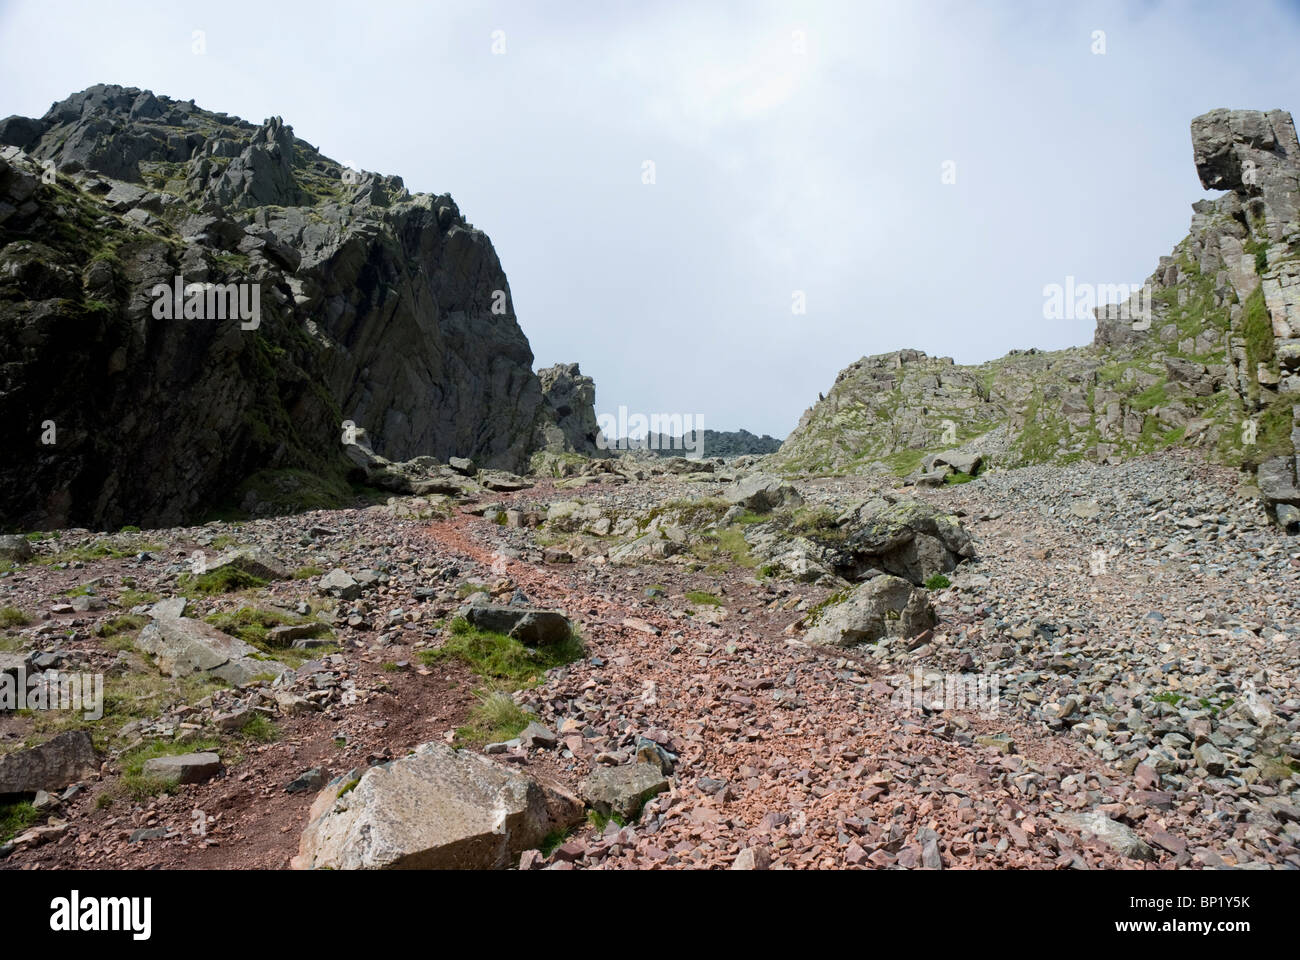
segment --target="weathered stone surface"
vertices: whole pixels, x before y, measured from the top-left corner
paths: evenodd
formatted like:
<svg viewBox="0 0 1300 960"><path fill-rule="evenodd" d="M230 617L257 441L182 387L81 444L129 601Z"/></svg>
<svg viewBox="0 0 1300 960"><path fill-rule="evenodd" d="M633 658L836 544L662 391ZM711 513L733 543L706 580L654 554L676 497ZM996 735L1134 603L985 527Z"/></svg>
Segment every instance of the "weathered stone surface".
<svg viewBox="0 0 1300 960"><path fill-rule="evenodd" d="M279 672L284 667L277 662L259 659L256 648L201 621L180 617L169 619L155 619L142 629L136 641L136 647L143 652L152 655L159 670L174 677L199 672L205 672L238 686L249 682L256 677Z"/></svg>
<svg viewBox="0 0 1300 960"><path fill-rule="evenodd" d="M413 755L334 780L315 800L293 866L299 869L504 869L516 864L522 851L537 847L551 832L564 830L583 819L582 801L556 787L539 783L518 770L506 768L482 756L434 742L418 747Z"/></svg>
<svg viewBox="0 0 1300 960"><path fill-rule="evenodd" d="M33 552L30 542L24 537L19 535L0 535L0 560L15 562L22 562L32 558Z"/></svg>
<svg viewBox="0 0 1300 960"><path fill-rule="evenodd" d="M595 385L593 379L581 374L578 363L556 365L538 371L543 397L543 408L534 445L537 449L558 452L571 452L587 456L608 456L607 443L602 436L595 415Z"/></svg>
<svg viewBox="0 0 1300 960"><path fill-rule="evenodd" d="M765 513L781 506L796 506L801 502L799 494L791 485L777 477L766 474L758 473L743 477L724 493L724 498L727 502L739 505L756 513Z"/></svg>
<svg viewBox="0 0 1300 960"><path fill-rule="evenodd" d="M616 815L629 823L638 817L645 802L668 789L669 783L659 767L649 763L635 763L597 769L581 783L580 792L583 797L592 807L605 816Z"/></svg>
<svg viewBox="0 0 1300 960"><path fill-rule="evenodd" d="M1156 858L1150 846L1130 828L1108 817L1100 811L1095 810L1084 813L1062 816L1062 821L1088 835L1092 835L1125 858L1145 860L1152 860Z"/></svg>
<svg viewBox="0 0 1300 960"><path fill-rule="evenodd" d="M184 784L204 783L220 773L222 766L219 755L211 752L202 752L152 758L146 761L142 771L145 775Z"/></svg>
<svg viewBox="0 0 1300 960"><path fill-rule="evenodd" d="M207 564L207 571L212 572L227 568L239 571L253 577L268 581L288 579L292 573L263 547L239 547L223 553Z"/></svg>
<svg viewBox="0 0 1300 960"><path fill-rule="evenodd" d="M881 575L854 587L846 599L825 610L818 621L805 633L805 642L835 646L848 646L876 641L886 636L913 637L935 626L935 616L928 592L900 578L889 575Z"/></svg>
<svg viewBox="0 0 1300 960"><path fill-rule="evenodd" d="M53 791L60 790L71 783L93 776L99 766L89 732L82 730L74 730L65 732L32 749L15 751L0 757L0 796L6 795L34 793L39 790Z"/></svg>

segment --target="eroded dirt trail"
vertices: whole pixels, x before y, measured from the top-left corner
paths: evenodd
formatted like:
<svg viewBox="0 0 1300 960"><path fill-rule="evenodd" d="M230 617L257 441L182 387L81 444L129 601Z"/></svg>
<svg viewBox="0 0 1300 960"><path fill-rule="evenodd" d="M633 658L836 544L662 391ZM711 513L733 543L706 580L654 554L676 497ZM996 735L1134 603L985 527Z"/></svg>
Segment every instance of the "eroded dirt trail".
<svg viewBox="0 0 1300 960"><path fill-rule="evenodd" d="M438 546L501 569L536 604L561 608L581 623L590 658L561 671L530 697L544 722L571 731L562 742L574 758L567 763L548 755L535 760L572 783L598 762L628 760L639 735L655 741L678 756L672 792L650 802L640 822L629 830L586 831L564 854L584 867L727 866L746 848L762 849L775 866L836 867L855 864L936 866L1114 865L1118 858L1081 840L1050 817L1027 783L1050 785L1070 776L1103 793L1108 787L1074 745L1043 737L1018 724L972 711L948 719L896 706L893 687L873 676L874 668L841 651L808 649L784 632L800 615L769 605L752 577L704 578L678 572L611 568L599 573L564 563L541 566L505 559L494 546L500 527L463 515L429 529ZM728 609L746 614L715 625L682 615L678 603L643 598L650 583L664 583L671 599L681 589L722 588ZM1007 756L974 742L976 736L1008 734L1022 756ZM660 632L627 625L632 618Z"/></svg>

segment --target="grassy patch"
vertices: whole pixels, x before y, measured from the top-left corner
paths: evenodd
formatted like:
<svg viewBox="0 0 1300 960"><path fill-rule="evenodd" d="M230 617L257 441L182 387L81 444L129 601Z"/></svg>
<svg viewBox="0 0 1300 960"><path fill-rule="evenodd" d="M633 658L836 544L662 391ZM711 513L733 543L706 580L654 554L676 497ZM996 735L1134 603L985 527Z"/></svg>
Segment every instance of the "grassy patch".
<svg viewBox="0 0 1300 960"><path fill-rule="evenodd" d="M686 600L693 604L703 606L722 606L722 602L718 597L711 593L703 591L690 591L685 594Z"/></svg>
<svg viewBox="0 0 1300 960"><path fill-rule="evenodd" d="M245 606L233 611L226 611L212 614L205 618L205 622L256 647L264 653L280 656L286 650L282 647L275 647L268 640L269 633L274 627L290 625L307 625L312 627L311 636L318 637L329 632L328 625L287 613L263 608ZM313 652L313 656L320 654L318 650Z"/></svg>
<svg viewBox="0 0 1300 960"><path fill-rule="evenodd" d="M459 660L481 677L512 684L517 688L529 685L540 680L547 670L578 659L584 655L583 643L575 634L566 643L533 649L505 635L477 629L460 617L451 622L446 643L440 648L421 651L420 658L428 666L447 659Z"/></svg>
<svg viewBox="0 0 1300 960"><path fill-rule="evenodd" d="M0 627L8 628L15 627L21 627L29 625L32 621L31 617L23 611L17 608L10 606L0 607Z"/></svg>
<svg viewBox="0 0 1300 960"><path fill-rule="evenodd" d="M468 745L481 746L488 743L507 741L517 736L530 722L530 716L517 705L506 691L498 689L478 692L479 703L471 710L468 724L457 729L457 741Z"/></svg>
<svg viewBox="0 0 1300 960"><path fill-rule="evenodd" d="M141 591L134 589L127 589L122 591L118 599L118 603L122 606L128 608L148 604L152 604L159 601L160 595L150 592Z"/></svg>
<svg viewBox="0 0 1300 960"><path fill-rule="evenodd" d="M936 590L943 589L951 585L951 581L943 573L935 573L926 580L924 586L929 590Z"/></svg>
<svg viewBox="0 0 1300 960"><path fill-rule="evenodd" d="M217 595L247 589L254 589L266 586L267 581L230 566L224 566L216 570L197 575L183 573L178 579L178 592L187 597L203 595Z"/></svg>
<svg viewBox="0 0 1300 960"><path fill-rule="evenodd" d="M39 817L39 813L31 803L25 801L7 805L0 805L0 844L6 842L35 823Z"/></svg>
<svg viewBox="0 0 1300 960"><path fill-rule="evenodd" d="M945 477L944 483L949 486L962 484L970 482L976 478L973 474L969 474L961 471L954 471Z"/></svg>

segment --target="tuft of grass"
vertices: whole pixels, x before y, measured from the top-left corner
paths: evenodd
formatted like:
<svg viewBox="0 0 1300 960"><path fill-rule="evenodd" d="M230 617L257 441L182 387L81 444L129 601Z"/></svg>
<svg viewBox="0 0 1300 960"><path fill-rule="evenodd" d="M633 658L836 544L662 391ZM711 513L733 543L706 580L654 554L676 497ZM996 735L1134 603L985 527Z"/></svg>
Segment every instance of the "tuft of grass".
<svg viewBox="0 0 1300 960"><path fill-rule="evenodd" d="M587 818L590 825L598 831L603 831L611 821L621 828L627 826L627 822L623 817L616 813L611 812L611 815L606 815L595 809L588 810Z"/></svg>
<svg viewBox="0 0 1300 960"><path fill-rule="evenodd" d="M17 608L10 606L0 607L0 627L21 627L29 625L32 621L31 617L23 611Z"/></svg>
<svg viewBox="0 0 1300 960"><path fill-rule="evenodd" d="M122 591L118 599L118 603L122 606L128 608L146 604L152 604L158 602L160 595L155 593L136 590L137 589L127 589Z"/></svg>
<svg viewBox="0 0 1300 960"><path fill-rule="evenodd" d="M293 579L298 580L308 579L323 575L325 572L321 567L311 565L301 567L294 571L292 575Z"/></svg>
<svg viewBox="0 0 1300 960"><path fill-rule="evenodd" d="M30 802L22 801L7 805L0 805L0 844L3 844L33 824L39 817L39 813Z"/></svg>
<svg viewBox="0 0 1300 960"><path fill-rule="evenodd" d="M276 725L264 714L260 712L254 712L253 716L239 729L238 734L243 739L259 743L270 743L279 739L280 732Z"/></svg>
<svg viewBox="0 0 1300 960"><path fill-rule="evenodd" d="M945 477L944 483L949 486L962 484L970 482L977 478L973 475L959 471L954 471Z"/></svg>
<svg viewBox="0 0 1300 960"><path fill-rule="evenodd" d="M581 658L585 651L581 639L575 635L564 643L535 649L505 635L477 629L462 618L456 618L450 625L448 638L442 648L420 651L420 658L428 666L447 659L460 660L481 677L512 684L517 688L537 683L548 670Z"/></svg>
<svg viewBox="0 0 1300 960"><path fill-rule="evenodd" d="M951 585L951 581L943 573L935 573L926 580L924 586L930 591L942 589Z"/></svg>
<svg viewBox="0 0 1300 960"><path fill-rule="evenodd" d="M722 606L722 601L712 593L701 591L689 591L684 595L687 601L696 605L707 606Z"/></svg>
<svg viewBox="0 0 1300 960"><path fill-rule="evenodd" d="M530 716L517 705L506 691L499 689L475 693L480 701L470 712L468 725L457 728L457 741L468 745L481 746L488 743L507 741L515 737L529 724Z"/></svg>
<svg viewBox="0 0 1300 960"><path fill-rule="evenodd" d="M216 570L197 575L183 573L178 579L178 592L187 597L202 595L217 595L247 589L261 588L267 585L267 581L229 566L224 566Z"/></svg>

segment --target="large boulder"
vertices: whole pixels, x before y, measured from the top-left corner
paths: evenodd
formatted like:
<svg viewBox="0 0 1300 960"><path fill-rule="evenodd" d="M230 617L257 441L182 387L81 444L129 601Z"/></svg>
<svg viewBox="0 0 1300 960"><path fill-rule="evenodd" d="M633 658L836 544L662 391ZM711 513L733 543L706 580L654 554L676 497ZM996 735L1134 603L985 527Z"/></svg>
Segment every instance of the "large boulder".
<svg viewBox="0 0 1300 960"><path fill-rule="evenodd" d="M0 796L34 793L39 790L55 791L94 775L98 768L98 762L89 732L83 730L67 731L32 749L16 751L0 757Z"/></svg>
<svg viewBox="0 0 1300 960"><path fill-rule="evenodd" d="M299 869L503 869L515 864L523 851L538 847L546 837L581 822L585 812L582 801L561 788L540 783L518 770L499 765L474 752L458 751L442 743L426 743L407 757L334 780L315 800L292 867Z"/></svg>
<svg viewBox="0 0 1300 960"><path fill-rule="evenodd" d="M555 645L567 641L572 635L572 623L563 615L556 612L520 606L510 606L486 604L471 604L462 609L461 615L470 625L482 630L502 634L518 640L526 645L536 647Z"/></svg>
<svg viewBox="0 0 1300 960"><path fill-rule="evenodd" d="M841 527L847 532L835 564L837 573L852 582L882 572L901 577L916 585L922 584L933 574L951 572L962 560L976 556L973 540L958 518L915 500L887 501L881 497L861 504L842 518Z"/></svg>
<svg viewBox="0 0 1300 960"><path fill-rule="evenodd" d="M736 504L756 513L766 513L780 506L798 506L802 501L794 487L777 477L768 474L756 473L741 478L722 495L728 503Z"/></svg>
<svg viewBox="0 0 1300 960"><path fill-rule="evenodd" d="M804 639L807 643L831 646L850 646L877 641L886 636L901 637L917 636L935 625L935 613L927 591L897 577L882 575L854 587L844 600L825 609L817 621L807 632Z"/></svg>
<svg viewBox="0 0 1300 960"><path fill-rule="evenodd" d="M230 568L265 581L283 580L291 578L291 572L281 562L262 547L237 547L223 553L206 565L206 572L213 572L225 568Z"/></svg>
<svg viewBox="0 0 1300 960"><path fill-rule="evenodd" d="M159 671L174 677L203 672L237 686L245 685L258 676L280 672L284 668L278 662L262 659L257 649L242 640L231 636L204 622L183 617L155 619L142 629L135 643L137 649L154 657Z"/></svg>
<svg viewBox="0 0 1300 960"><path fill-rule="evenodd" d="M33 551L29 541L25 537L17 535L2 535L0 539L0 561L22 562L32 559Z"/></svg>

